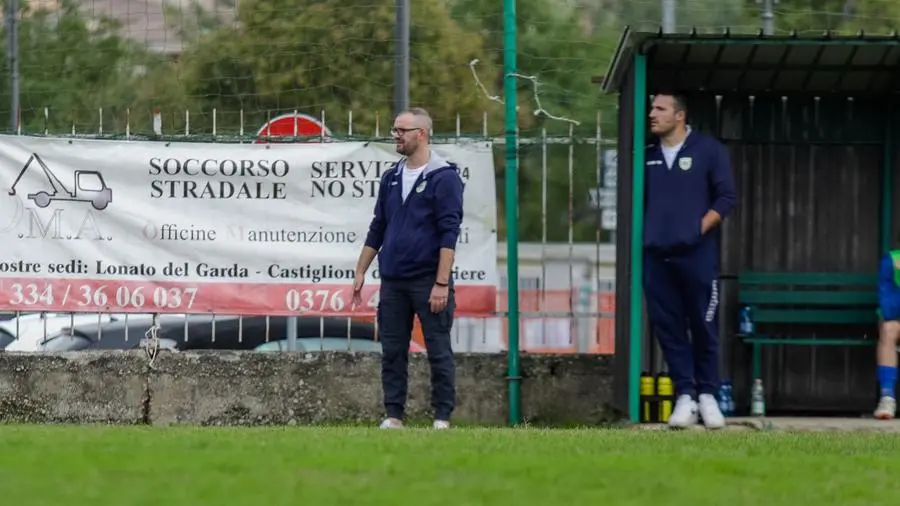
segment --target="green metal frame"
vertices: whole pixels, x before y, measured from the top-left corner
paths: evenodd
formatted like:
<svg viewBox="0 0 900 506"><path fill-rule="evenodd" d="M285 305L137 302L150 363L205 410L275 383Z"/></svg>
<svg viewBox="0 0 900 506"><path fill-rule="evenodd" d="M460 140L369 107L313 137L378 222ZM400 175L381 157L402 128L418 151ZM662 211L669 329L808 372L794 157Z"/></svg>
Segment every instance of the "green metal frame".
<svg viewBox="0 0 900 506"><path fill-rule="evenodd" d="M640 409L639 394L642 353L641 343L643 335L643 300L642 296L643 260L644 196L645 168L644 152L645 140L647 101L647 57L645 52L639 51L634 54L634 109L632 149L633 153L632 176L632 201L631 218L632 224L631 261L630 313L629 379L628 383L629 403L629 418L632 423L639 423Z"/></svg>
<svg viewBox="0 0 900 506"><path fill-rule="evenodd" d="M894 37L876 38L858 38L854 39L838 38L821 39L816 38L769 37L763 38L730 36L732 37L698 37L671 35L667 35L658 39L649 39L642 42L641 53L646 50L648 46L662 41L666 44L709 45L739 45L744 46L751 45L832 46L862 45L871 46L895 46L900 45L900 40Z"/></svg>
<svg viewBox="0 0 900 506"><path fill-rule="evenodd" d="M505 216L507 249L508 339L508 413L510 425L515 426L521 422L521 383L520 366L519 325L520 317L519 312L518 223L518 196L517 181L518 177L517 154L518 143L517 134L517 103L516 99L517 45L516 0L504 0L504 78L505 132L506 140L505 149Z"/></svg>
<svg viewBox="0 0 900 506"><path fill-rule="evenodd" d="M620 38L607 69L602 87L604 93L611 93L621 88L624 78L632 71L626 67L632 65L634 52L647 54L655 45L726 46L749 46L753 48L760 46L792 46L796 47L851 46L863 46L888 48L900 46L900 35L895 34L880 36L861 33L855 37L828 32L820 36L813 36L797 34L772 36L761 33L755 35L745 34L734 34L727 30L723 33L684 33L666 34L660 30L652 32L634 30L630 27L626 27ZM751 55L755 52L751 48Z"/></svg>
<svg viewBox="0 0 900 506"><path fill-rule="evenodd" d="M753 308L754 322L761 323L852 325L868 324L877 325L877 274L807 272L745 272L738 275L739 293L739 305L748 304ZM783 337L761 333L739 335L742 341L752 346L751 369L752 379L762 378L762 347L775 345L844 347L874 346L877 340L863 335L842 337ZM782 306L803 304L807 309L787 309ZM834 287L851 288L853 290L834 290ZM806 287L803 291L796 289Z"/></svg>

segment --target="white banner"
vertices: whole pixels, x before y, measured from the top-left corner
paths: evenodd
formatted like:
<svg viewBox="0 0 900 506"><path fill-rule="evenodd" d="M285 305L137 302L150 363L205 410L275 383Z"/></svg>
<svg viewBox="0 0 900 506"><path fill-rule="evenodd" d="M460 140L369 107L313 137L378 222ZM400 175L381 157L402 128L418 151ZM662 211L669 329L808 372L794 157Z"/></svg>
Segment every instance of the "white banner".
<svg viewBox="0 0 900 506"><path fill-rule="evenodd" d="M231 144L93 140L0 136L0 162L3 192L0 197L0 310L207 313L260 315L323 314L372 314L377 304L378 260L370 269L362 305L351 313L352 282L357 258L365 240L382 174L400 158L392 144L356 142L289 144ZM432 146L442 157L457 164L465 183L463 223L454 266L458 315L481 315L495 311L497 278L495 177L491 143L482 141Z"/></svg>

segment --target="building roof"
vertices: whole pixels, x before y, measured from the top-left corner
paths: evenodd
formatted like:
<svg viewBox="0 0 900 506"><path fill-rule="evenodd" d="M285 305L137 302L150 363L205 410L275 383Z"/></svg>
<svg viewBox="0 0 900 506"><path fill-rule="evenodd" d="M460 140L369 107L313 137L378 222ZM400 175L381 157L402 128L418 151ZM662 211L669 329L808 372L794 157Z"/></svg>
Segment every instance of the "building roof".
<svg viewBox="0 0 900 506"><path fill-rule="evenodd" d="M171 55L181 53L186 45L180 32L182 22L191 23L195 5L210 13L214 13L221 20L228 22L234 19L236 8L220 0L80 0L79 5L83 14L89 20L105 16L121 23L120 34L124 37L143 44L151 51ZM34 0L29 4L33 10L40 9L55 12L60 4L55 0ZM178 16L185 16L187 20L181 20Z"/></svg>
<svg viewBox="0 0 900 506"><path fill-rule="evenodd" d="M642 51L648 55L647 67L648 93L663 85L683 90L696 90L712 92L773 92L782 93L801 92L821 94L896 92L900 75L900 39L896 32L889 35L869 35L862 32L852 36L825 32L818 35L800 35L794 32L788 35L732 34L729 30L716 34L687 33L639 32L625 28L602 83L603 91L611 94L620 91L632 66L635 51Z"/></svg>

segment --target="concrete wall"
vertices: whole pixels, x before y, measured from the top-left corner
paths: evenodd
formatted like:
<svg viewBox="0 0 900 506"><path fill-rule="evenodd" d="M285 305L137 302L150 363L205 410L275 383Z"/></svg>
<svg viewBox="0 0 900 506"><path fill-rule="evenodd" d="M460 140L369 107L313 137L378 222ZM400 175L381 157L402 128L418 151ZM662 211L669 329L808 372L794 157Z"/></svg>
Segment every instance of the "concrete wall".
<svg viewBox="0 0 900 506"><path fill-rule="evenodd" d="M151 362L144 351L102 352L37 355L0 352L0 422L230 425L301 424L336 422L378 422L381 417L380 355L359 353L298 354L239 352L174 353L163 351ZM522 414L530 423L551 425L596 424L619 420L618 414L611 411L612 386L611 357L582 355L550 356L522 356ZM455 422L501 425L507 422L506 356L460 353L457 357L458 399ZM430 418L428 359L418 355L411 357L408 413L411 418Z"/></svg>

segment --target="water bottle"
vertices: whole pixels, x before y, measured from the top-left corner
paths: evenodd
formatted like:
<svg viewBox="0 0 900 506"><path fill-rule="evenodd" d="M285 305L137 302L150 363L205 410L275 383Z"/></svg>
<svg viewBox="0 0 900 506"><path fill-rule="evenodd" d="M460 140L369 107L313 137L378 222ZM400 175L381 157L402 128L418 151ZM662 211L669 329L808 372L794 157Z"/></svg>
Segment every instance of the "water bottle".
<svg viewBox="0 0 900 506"><path fill-rule="evenodd" d="M739 331L741 334L748 335L753 334L754 330L754 324L752 318L752 311L749 305L743 305L740 311L739 324Z"/></svg>
<svg viewBox="0 0 900 506"><path fill-rule="evenodd" d="M728 407L727 416L735 416L736 407L735 402L733 396L733 388L731 383L729 380L727 389L728 391Z"/></svg>
<svg viewBox="0 0 900 506"><path fill-rule="evenodd" d="M720 410L724 416L733 416L735 408L734 404L732 383L729 379L722 382L719 391L718 403Z"/></svg>
<svg viewBox="0 0 900 506"><path fill-rule="evenodd" d="M756 416L760 417L765 415L765 402L763 384L761 379L754 379L751 395L751 416Z"/></svg>
<svg viewBox="0 0 900 506"><path fill-rule="evenodd" d="M727 381L723 381L720 386L718 394L718 402L719 408L723 415L727 415L729 404L729 394L728 389L729 385Z"/></svg>
<svg viewBox="0 0 900 506"><path fill-rule="evenodd" d="M656 392L658 400L658 416L657 421L663 423L668 422L674 407L675 399L674 385L670 376L666 373L659 373L657 380L657 388Z"/></svg>
<svg viewBox="0 0 900 506"><path fill-rule="evenodd" d="M656 396L656 387L654 378L648 371L643 371L640 377L640 387L641 419L642 423L651 423L657 421L658 410L654 409L659 405Z"/></svg>

